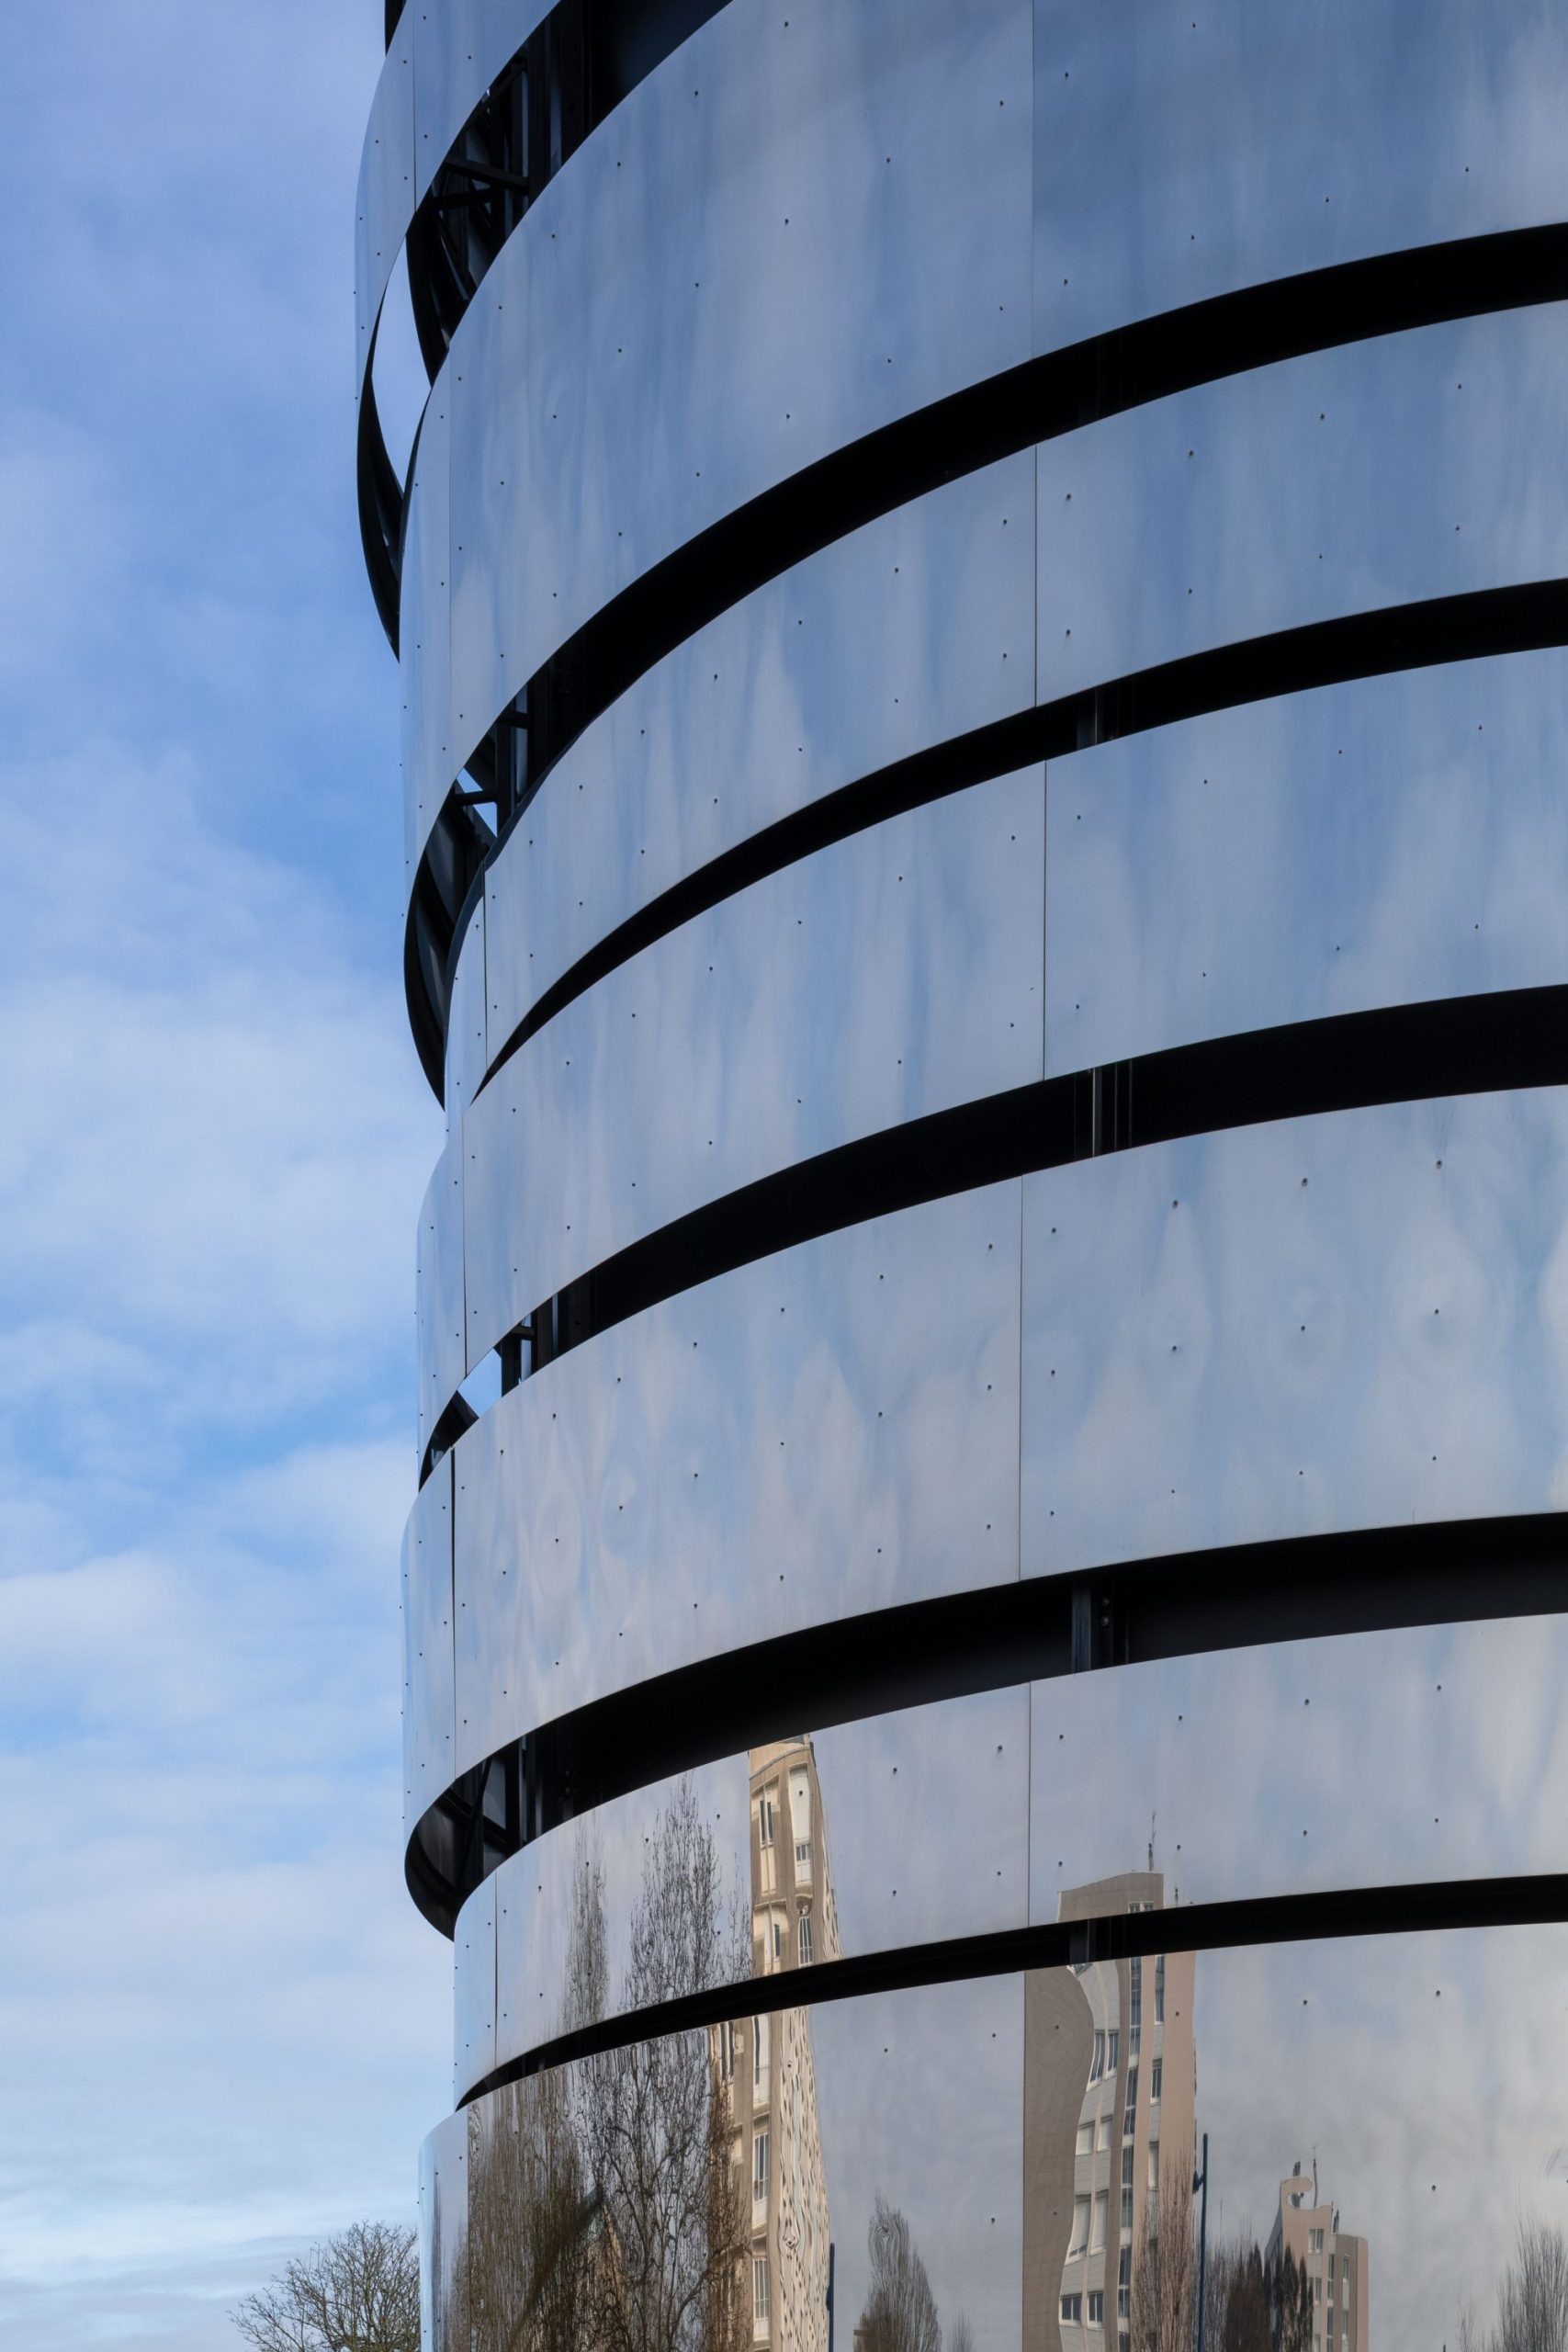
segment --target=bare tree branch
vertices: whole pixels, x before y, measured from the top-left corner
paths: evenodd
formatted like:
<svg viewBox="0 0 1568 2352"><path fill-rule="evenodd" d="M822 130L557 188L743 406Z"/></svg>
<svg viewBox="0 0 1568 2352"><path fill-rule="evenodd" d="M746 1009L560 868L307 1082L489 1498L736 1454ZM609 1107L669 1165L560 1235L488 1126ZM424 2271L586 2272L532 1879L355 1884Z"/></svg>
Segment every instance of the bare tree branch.
<svg viewBox="0 0 1568 2352"><path fill-rule="evenodd" d="M414 2229L377 2222L358 2223L312 2247L306 2256L291 2260L267 2289L244 2299L231 2314L236 2328L259 2352L420 2352L420 2325L417 2234Z"/></svg>

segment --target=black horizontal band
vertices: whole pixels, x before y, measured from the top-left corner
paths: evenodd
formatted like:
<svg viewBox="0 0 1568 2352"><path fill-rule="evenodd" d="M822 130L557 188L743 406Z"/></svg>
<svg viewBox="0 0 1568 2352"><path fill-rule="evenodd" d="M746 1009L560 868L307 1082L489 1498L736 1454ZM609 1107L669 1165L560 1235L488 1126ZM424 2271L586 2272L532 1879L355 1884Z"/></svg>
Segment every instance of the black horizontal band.
<svg viewBox="0 0 1568 2352"><path fill-rule="evenodd" d="M405 936L405 985L415 1045L434 1092L443 1094L446 1022L456 950L495 851L560 755L626 688L698 629L773 578L868 522L1002 457L1173 393L1281 360L1409 329L1568 298L1568 223L1423 246L1280 279L1156 315L1022 363L850 443L739 507L649 570L577 631L532 676L519 704L527 710L527 779L494 834L452 796L431 831L411 898ZM1168 708L1146 694L1141 717L1117 707L1132 680L1097 689L1095 699L1112 698L1084 741L1284 690L1260 667L1255 683L1239 674L1270 639L1139 674L1146 680L1188 673ZM1411 621L1407 651L1394 616L1380 614L1364 654L1342 648L1355 666L1297 677L1304 685L1460 656L1417 650L1423 621ZM468 772L488 791L505 763L496 732L513 733L505 714L467 760ZM1416 616L1478 602L1472 596L1407 608ZM1561 598L1549 637L1527 635L1525 644L1561 641ZM1312 628L1283 633L1283 641L1314 639ZM1356 620L1320 627L1355 631Z"/></svg>
<svg viewBox="0 0 1568 2352"><path fill-rule="evenodd" d="M1208 1039L1054 1077L884 1129L805 1159L700 1205L629 1244L539 1304L529 1317L531 1370L682 1291L828 1233L956 1193L1095 1156L1236 1127L1404 1102L1568 1083L1568 985L1554 984L1374 1008ZM474 1418L459 1394L442 1409L421 1464L422 1483Z"/></svg>
<svg viewBox="0 0 1568 2352"><path fill-rule="evenodd" d="M610 2018L548 2042L491 2073L467 2091L459 2105L552 2066L664 2035L698 2030L731 2019L936 1984L963 1982L1134 1957L1462 1929L1550 1924L1568 1919L1568 1874L1549 1873L1339 1890L1201 1904L1047 1924L837 1960L713 1989Z"/></svg>
<svg viewBox="0 0 1568 2352"><path fill-rule="evenodd" d="M1374 1528L1195 1550L1063 1575L1019 1577L993 1588L863 1613L743 1647L618 1690L543 1725L488 1758L432 1808L409 1842L407 1884L425 1916L450 1936L460 1903L508 1851L620 1796L767 1741L882 1713L1066 1675L1299 1640L1557 1613L1568 1611L1568 1515L1547 1512Z"/></svg>
<svg viewBox="0 0 1568 2352"><path fill-rule="evenodd" d="M1568 580L1552 580L1464 594L1326 620L1172 661L983 726L885 766L782 818L690 874L605 935L543 993L491 1059L484 1082L555 1015L637 954L740 890L829 846L902 813L1037 762L1245 703L1412 669L1554 648L1568 640Z"/></svg>

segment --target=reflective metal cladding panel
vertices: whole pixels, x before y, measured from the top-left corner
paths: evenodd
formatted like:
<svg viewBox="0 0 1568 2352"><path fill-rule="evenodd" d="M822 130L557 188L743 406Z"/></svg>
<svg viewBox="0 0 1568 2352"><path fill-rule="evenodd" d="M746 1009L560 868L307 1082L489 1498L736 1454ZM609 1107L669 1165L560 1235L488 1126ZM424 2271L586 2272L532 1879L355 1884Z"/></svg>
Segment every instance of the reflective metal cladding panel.
<svg viewBox="0 0 1568 2352"><path fill-rule="evenodd" d="M1568 1381L1560 1303L1568 1243L1568 1092L1559 1089L1403 1103L1235 1129L1046 1170L1024 1182L1021 1544L1027 1574L1277 1537L1555 1508L1561 1497Z"/></svg>
<svg viewBox="0 0 1568 2352"><path fill-rule="evenodd" d="M1559 575L1568 569L1568 506L1549 490L1568 438L1564 310L1551 304L1371 339L1235 375L1143 405L1042 445L1039 453L1039 691L1043 699L1238 640L1362 612Z"/></svg>
<svg viewBox="0 0 1568 2352"><path fill-rule="evenodd" d="M417 1234L418 1487L401 1557L407 1880L453 1942L454 2101L419 2175L423 2352L1537 2352L1514 2323L1568 2267L1562 2005L1568 1361L1568 17L1538 0L407 0L377 87L355 205L355 331L362 376L400 243L433 381L404 498L361 435L365 537L382 613L398 623L413 1031L448 1122Z"/></svg>
<svg viewBox="0 0 1568 2352"><path fill-rule="evenodd" d="M1568 978L1568 662L1556 650L1375 677L1224 710L1086 750L1051 765L1047 783L1046 1069L1068 1071L1213 1036L1382 1005L1562 982Z"/></svg>
<svg viewBox="0 0 1568 2352"><path fill-rule="evenodd" d="M1136 318L1272 278L1457 238L1560 220L1568 214L1568 161L1553 124L1553 96L1568 80L1568 27L1556 8L1528 0L1318 0L1309 8L1238 0L1125 0L1118 6L1034 0L1035 335L1047 349Z"/></svg>
<svg viewBox="0 0 1568 2352"><path fill-rule="evenodd" d="M544 192L504 247L463 320L446 365L453 420L453 686L457 732L466 752L542 661L626 583L744 501L864 432L1028 356L1032 20L1027 0L971 0L956 39L948 0L860 0L790 12L733 0L627 97Z"/></svg>
<svg viewBox="0 0 1568 2352"><path fill-rule="evenodd" d="M637 682L571 745L493 862L486 882L491 903L490 1012L492 1054L577 959L675 886L780 821L883 767L1029 706L1033 697L1034 572L1032 453L1023 451L946 485L831 543L696 632Z"/></svg>
<svg viewBox="0 0 1568 2352"><path fill-rule="evenodd" d="M870 2334L890 2276L924 2320L928 2338L1003 2346L1092 2342L1118 2308L1165 2311L1173 2346L1190 2342L1201 2260L1207 2323L1267 2342L1267 2280L1289 2286L1303 2343L1441 2343L1461 2312L1506 2305L1554 2262L1565 2215L1556 2086L1568 2055L1560 1998L1563 1930L1539 1926L1183 1951L1166 1873L1137 1856L1103 1891L1151 1914L1138 1955L764 2011L529 2076L478 2100L466 2116L466 2180L444 2130L426 2161L446 2194L441 2268L450 2308L519 2314L538 2274L587 2304L607 2242L617 2250L610 2292L642 2298L667 2274L694 2291L713 2273L753 2312L795 2315L791 2339L826 2343L825 2292L832 2276L835 2326ZM695 2219L677 2235L662 2219L681 2188ZM586 2208L604 2219L604 2234L561 2227ZM466 2188L466 2230L451 2210Z"/></svg>
<svg viewBox="0 0 1568 2352"><path fill-rule="evenodd" d="M1010 1182L855 1226L700 1286L576 1348L502 1397L453 1449L457 1537L457 1770L465 1770L524 1731L651 1675L863 1611L997 1584L1018 1574L1019 1187Z"/></svg>
<svg viewBox="0 0 1568 2352"><path fill-rule="evenodd" d="M1044 862L1043 776L1038 767L932 803L799 861L728 899L607 976L520 1048L495 1075L462 1122L468 1360L471 1367L542 1299L631 1243L723 1194L859 1137L1038 1080L1042 1068Z"/></svg>

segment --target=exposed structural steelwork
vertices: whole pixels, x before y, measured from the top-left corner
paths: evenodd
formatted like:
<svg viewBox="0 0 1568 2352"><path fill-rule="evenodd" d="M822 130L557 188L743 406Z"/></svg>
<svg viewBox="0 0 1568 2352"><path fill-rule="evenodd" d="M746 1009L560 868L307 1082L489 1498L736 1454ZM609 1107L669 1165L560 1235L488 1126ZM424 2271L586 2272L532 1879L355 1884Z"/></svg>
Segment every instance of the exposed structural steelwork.
<svg viewBox="0 0 1568 2352"><path fill-rule="evenodd" d="M426 2352L547 2342L553 2352L1375 2352L1483 2334L1568 2237L1567 1936L1568 1063L1568 15L1521 0L427 0L391 6L357 204L358 492L370 581L401 668L410 1023L450 1130L419 1219L419 1479L403 1553L408 1883L456 1953L455 2104L421 2170ZM375 354L389 301L409 301L431 389L403 481L380 435Z"/></svg>

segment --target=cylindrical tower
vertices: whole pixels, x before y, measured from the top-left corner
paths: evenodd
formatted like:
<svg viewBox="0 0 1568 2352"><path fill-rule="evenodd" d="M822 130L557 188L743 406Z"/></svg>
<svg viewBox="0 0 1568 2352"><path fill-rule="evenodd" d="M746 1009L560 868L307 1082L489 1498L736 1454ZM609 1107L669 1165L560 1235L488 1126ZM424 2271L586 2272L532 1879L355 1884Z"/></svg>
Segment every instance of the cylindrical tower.
<svg viewBox="0 0 1568 2352"><path fill-rule="evenodd" d="M1548 0L412 0L392 6L358 198L359 493L371 582L400 660L411 1023L450 1128L418 1233L419 1480L403 1556L408 1884L456 1951L456 2104L422 2162L427 2352L1362 2352L1481 2337L1568 2257L1568 1741L1562 1508L1568 1494L1568 12ZM411 300L431 384L406 482L386 457L374 391L388 300Z"/></svg>

